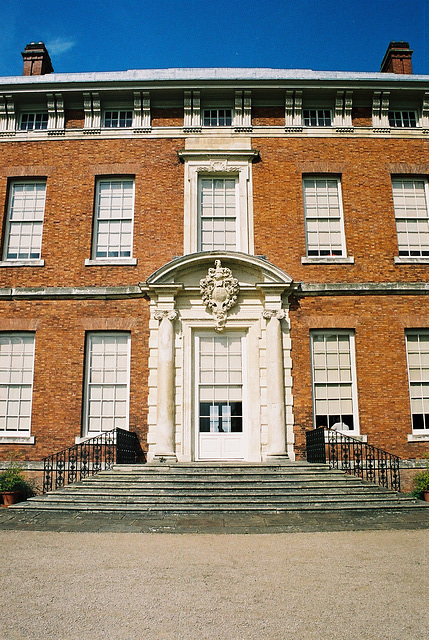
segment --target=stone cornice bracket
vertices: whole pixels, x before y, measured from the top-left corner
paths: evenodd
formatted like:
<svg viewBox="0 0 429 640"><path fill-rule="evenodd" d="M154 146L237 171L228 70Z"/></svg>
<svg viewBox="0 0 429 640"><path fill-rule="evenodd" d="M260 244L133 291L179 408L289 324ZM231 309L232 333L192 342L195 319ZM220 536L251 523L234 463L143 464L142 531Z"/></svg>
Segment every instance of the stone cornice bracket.
<svg viewBox="0 0 429 640"><path fill-rule="evenodd" d="M287 319L287 315L286 311L282 309L280 310L268 310L268 309L263 311L262 316L264 319L268 320L272 318L276 318L279 320Z"/></svg>
<svg viewBox="0 0 429 640"><path fill-rule="evenodd" d="M15 110L14 101L11 95L0 95L0 131L2 135L9 134L11 135L15 133L16 125L16 117Z"/></svg>
<svg viewBox="0 0 429 640"><path fill-rule="evenodd" d="M220 260L215 260L215 268L209 268L207 277L200 280L200 289L203 301L208 311L212 313L215 317L215 330L219 332L223 331L225 327L227 318L227 312L236 304L239 291L238 279L232 277L232 271L228 268L222 268Z"/></svg>
<svg viewBox="0 0 429 640"><path fill-rule="evenodd" d="M154 319L160 321L161 321L165 318L171 321L173 321L177 319L179 314L178 314L177 310L156 310L154 313Z"/></svg>

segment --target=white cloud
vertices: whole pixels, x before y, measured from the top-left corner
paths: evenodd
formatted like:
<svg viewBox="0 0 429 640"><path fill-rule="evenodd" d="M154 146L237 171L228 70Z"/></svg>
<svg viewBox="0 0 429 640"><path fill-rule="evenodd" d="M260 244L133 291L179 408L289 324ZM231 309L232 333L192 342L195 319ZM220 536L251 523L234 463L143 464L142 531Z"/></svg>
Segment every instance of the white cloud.
<svg viewBox="0 0 429 640"><path fill-rule="evenodd" d="M64 53L68 51L75 46L76 42L72 40L66 40L68 39L58 37L53 40L46 42L46 46L51 56L54 55L59 55Z"/></svg>

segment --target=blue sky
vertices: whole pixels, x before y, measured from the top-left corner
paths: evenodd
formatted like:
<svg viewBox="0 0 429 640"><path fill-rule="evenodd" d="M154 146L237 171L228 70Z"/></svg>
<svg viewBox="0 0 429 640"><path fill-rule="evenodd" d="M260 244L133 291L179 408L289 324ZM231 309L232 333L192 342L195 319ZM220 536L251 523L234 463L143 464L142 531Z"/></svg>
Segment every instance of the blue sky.
<svg viewBox="0 0 429 640"><path fill-rule="evenodd" d="M22 75L22 50L30 41L44 41L48 48L56 72L77 72L176 67L248 67L309 68L317 70L377 71L390 40L407 40L414 51L413 60L414 73L429 74L429 0L215 0L57 0L1 0L2 26L0 33L0 75Z"/></svg>

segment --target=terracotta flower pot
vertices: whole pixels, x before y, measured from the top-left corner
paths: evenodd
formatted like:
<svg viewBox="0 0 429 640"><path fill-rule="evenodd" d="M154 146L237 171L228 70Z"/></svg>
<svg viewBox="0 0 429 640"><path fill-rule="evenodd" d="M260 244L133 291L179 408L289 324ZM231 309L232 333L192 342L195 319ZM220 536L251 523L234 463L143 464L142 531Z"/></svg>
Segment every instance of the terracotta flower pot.
<svg viewBox="0 0 429 640"><path fill-rule="evenodd" d="M6 508L20 501L20 492L18 491L3 491L1 493L3 501L2 508Z"/></svg>
<svg viewBox="0 0 429 640"><path fill-rule="evenodd" d="M424 501L429 502L429 489L428 491L424 491L423 494L423 500L426 500Z"/></svg>

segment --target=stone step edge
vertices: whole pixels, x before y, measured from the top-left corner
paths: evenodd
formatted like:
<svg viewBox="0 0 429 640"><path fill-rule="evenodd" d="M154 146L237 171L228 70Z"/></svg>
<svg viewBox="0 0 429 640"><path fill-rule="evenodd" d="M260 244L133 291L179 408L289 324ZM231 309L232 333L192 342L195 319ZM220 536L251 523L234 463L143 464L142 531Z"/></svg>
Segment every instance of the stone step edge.
<svg viewBox="0 0 429 640"><path fill-rule="evenodd" d="M425 509L424 504L410 503L404 504L396 503L378 505L362 503L354 506L349 503L339 504L289 505L272 507L272 506L225 505L217 507L212 505L208 508L201 506L191 506L187 505L181 508L177 505L163 505L158 508L151 505L146 508L130 505L115 505L115 507L107 507L103 505L93 505L86 507L82 505L60 505L50 504L45 506L35 505L23 507L21 503L8 508L13 510L44 511L56 511L107 512L116 512L157 513L210 513L215 512L219 513L238 512L284 513L290 511L301 511L305 512L318 511L341 511L346 510L354 513L359 510L379 512L383 510L395 510L399 511L410 509Z"/></svg>
<svg viewBox="0 0 429 640"><path fill-rule="evenodd" d="M247 497L266 495L300 495L305 496L313 494L334 494L361 493L379 495L391 495L401 493L389 489L372 485L359 484L339 487L334 485L330 486L323 485L317 486L284 486L238 487L189 486L185 487L157 486L92 486L80 485L67 485L48 492L44 495L56 493L61 494L78 495L79 493L108 495L112 494L125 495L137 495L141 494L154 495L182 495L186 496L203 495L233 495ZM405 496L408 494L400 494Z"/></svg>

